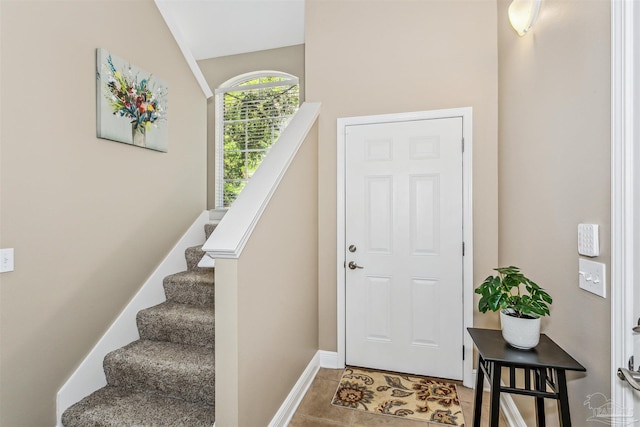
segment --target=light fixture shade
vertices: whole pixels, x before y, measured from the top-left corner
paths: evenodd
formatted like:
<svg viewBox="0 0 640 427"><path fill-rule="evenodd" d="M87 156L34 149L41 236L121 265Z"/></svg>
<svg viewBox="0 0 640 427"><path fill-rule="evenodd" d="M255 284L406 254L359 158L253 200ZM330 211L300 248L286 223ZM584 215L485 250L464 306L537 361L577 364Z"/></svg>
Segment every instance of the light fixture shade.
<svg viewBox="0 0 640 427"><path fill-rule="evenodd" d="M525 35L531 28L537 18L540 7L541 0L513 0L508 9L508 14L510 22L515 31L521 36Z"/></svg>

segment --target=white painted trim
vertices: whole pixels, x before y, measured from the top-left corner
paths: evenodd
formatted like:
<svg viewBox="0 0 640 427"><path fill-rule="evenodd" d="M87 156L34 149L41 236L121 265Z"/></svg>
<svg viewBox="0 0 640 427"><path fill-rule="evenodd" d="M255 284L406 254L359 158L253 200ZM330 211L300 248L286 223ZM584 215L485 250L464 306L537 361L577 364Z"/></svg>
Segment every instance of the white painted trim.
<svg viewBox="0 0 640 427"><path fill-rule="evenodd" d="M215 259L211 258L209 255L205 254L198 263L197 266L203 268L214 268L215 266Z"/></svg>
<svg viewBox="0 0 640 427"><path fill-rule="evenodd" d="M321 365L320 360L320 350L313 357L305 369L268 426L271 427L287 427L298 407L312 383Z"/></svg>
<svg viewBox="0 0 640 427"><path fill-rule="evenodd" d="M284 72L272 70L262 70L260 71L253 71L236 76L222 83L219 87L214 90L215 94L224 94L231 91L237 90L237 88L241 83L261 77L268 76L275 76L288 79L289 80L280 81L257 85L251 85L250 88L255 89L262 87L269 87L300 84L298 77Z"/></svg>
<svg viewBox="0 0 640 427"><path fill-rule="evenodd" d="M465 328L473 327L473 216L472 173L472 107L460 108L359 117L339 118L337 122L337 243L337 326L337 367L344 368L346 359L345 336L346 315L344 262L346 258L345 249L345 153L346 143L345 134L346 126L380 123L457 117L463 118L463 136L465 143L465 150L463 154L463 236L465 243L466 253L463 259L463 326L463 344L465 348L463 366L463 383L466 387L473 388L473 343Z"/></svg>
<svg viewBox="0 0 640 427"><path fill-rule="evenodd" d="M463 155L463 210L464 214L463 223L463 237L465 244L465 255L463 259L463 342L464 348L463 383L464 387L472 387L474 383L472 374L473 366L473 342L466 328L473 327L474 296L474 277L473 262L474 258L473 221L473 136L472 107L459 109L463 119L463 134L465 149Z"/></svg>
<svg viewBox="0 0 640 427"><path fill-rule="evenodd" d="M164 5L165 2L173 1L175 0L155 0L156 5L167 25L193 74L201 88L206 98L212 97L213 93L199 67L196 60L184 39L179 27L172 17L170 10L166 9Z"/></svg>
<svg viewBox="0 0 640 427"><path fill-rule="evenodd" d="M346 126L350 124L350 120L338 118L337 123L337 157L336 161L337 177L337 186L336 193L337 213L336 217L337 231L337 257L336 261L337 273L337 352L337 366L343 368L346 366L346 284L345 270L344 266L346 261L346 201L345 194L346 190L345 186L346 180Z"/></svg>
<svg viewBox="0 0 640 427"><path fill-rule="evenodd" d="M511 427L527 427L527 425L516 405L511 395L507 393L501 393L500 404L501 410L507 424Z"/></svg>
<svg viewBox="0 0 640 427"><path fill-rule="evenodd" d="M240 255L269 201L274 193L301 145L315 123L319 114L320 103L304 103L280 136L251 179L222 219L214 232L202 248L213 258L226 258L237 259Z"/></svg>
<svg viewBox="0 0 640 427"><path fill-rule="evenodd" d="M218 179L218 171L224 169L224 157L216 154L223 152L224 138L224 134L218 129L214 131L214 153L215 157L214 168L214 206L219 206L218 200L222 199L222 195L224 191L224 183ZM224 122L224 95L216 94L214 98L214 127ZM222 210L227 208L218 208Z"/></svg>
<svg viewBox="0 0 640 427"><path fill-rule="evenodd" d="M634 244L633 240L634 198L634 132L640 131L634 128L634 77L634 36L634 1L612 0L611 36L612 40L612 95L612 147L611 180L612 184L611 217L611 370L611 400L623 408L633 408L634 397L631 388L617 378L616 372L618 367L627 367L627 361L634 351L632 338L628 329L635 323L633 302L634 298L633 282L634 278Z"/></svg>
<svg viewBox="0 0 640 427"><path fill-rule="evenodd" d="M337 353L323 350L318 350L309 363L269 424L269 427L284 427L288 425L296 411L298 407L314 380L316 375L320 368L338 369L336 365L337 357Z"/></svg>
<svg viewBox="0 0 640 427"><path fill-rule="evenodd" d="M333 352L320 350L318 352L320 359L320 367L324 368L333 369L342 369L345 367L338 364L338 356L337 352Z"/></svg>
<svg viewBox="0 0 640 427"><path fill-rule="evenodd" d="M209 211L203 211L167 255L157 268L150 276L82 362L57 393L56 403L57 423L61 426L61 415L69 407L100 388L106 386L106 380L103 368L104 357L110 352L139 339L139 334L136 324L136 315L140 310L156 305L165 301L166 297L164 293L163 281L166 276L186 270L185 248L201 244L204 240L204 226L209 220Z"/></svg>

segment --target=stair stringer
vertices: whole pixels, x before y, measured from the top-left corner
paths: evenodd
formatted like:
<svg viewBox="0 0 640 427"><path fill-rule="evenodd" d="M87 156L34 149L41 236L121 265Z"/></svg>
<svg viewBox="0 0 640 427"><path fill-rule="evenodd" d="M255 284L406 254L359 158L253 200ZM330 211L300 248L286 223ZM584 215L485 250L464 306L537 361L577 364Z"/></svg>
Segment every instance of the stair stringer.
<svg viewBox="0 0 640 427"><path fill-rule="evenodd" d="M169 275L186 270L185 250L189 247L200 245L204 242L204 225L211 222L209 211L203 211L196 219L138 291L100 339L57 393L56 406L57 427L62 427L61 417L65 410L88 395L107 385L103 365L104 358L108 353L124 346L140 338L135 317L139 311L166 301L163 285L164 278Z"/></svg>

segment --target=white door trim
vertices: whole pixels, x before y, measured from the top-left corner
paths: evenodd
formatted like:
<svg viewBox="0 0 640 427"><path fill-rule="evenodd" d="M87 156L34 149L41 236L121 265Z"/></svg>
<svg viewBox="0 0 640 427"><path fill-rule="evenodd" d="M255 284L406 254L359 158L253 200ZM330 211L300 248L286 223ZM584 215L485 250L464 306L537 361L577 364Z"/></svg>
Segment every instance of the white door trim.
<svg viewBox="0 0 640 427"><path fill-rule="evenodd" d="M463 259L463 307L464 345L463 384L467 387L473 388L473 343L465 328L473 327L473 220L472 187L472 107L369 116L341 118L337 120L337 298L337 345L338 367L345 367L345 337L346 333L345 328L346 321L345 310L345 276L344 263L346 258L345 245L345 127L351 125L356 125L434 119L461 117L463 122L463 135L465 149L463 155L463 236L465 244L465 255Z"/></svg>
<svg viewBox="0 0 640 427"><path fill-rule="evenodd" d="M633 408L633 391L616 377L617 367L626 367L628 359L634 350L629 330L634 324L634 233L633 225L634 211L634 172L638 166L635 162L634 145L634 134L640 131L634 121L634 84L640 84L634 70L634 32L639 30L634 28L634 1L611 0L612 74L612 123L612 149L611 178L612 183L611 218L611 340L611 385L612 401L622 408Z"/></svg>

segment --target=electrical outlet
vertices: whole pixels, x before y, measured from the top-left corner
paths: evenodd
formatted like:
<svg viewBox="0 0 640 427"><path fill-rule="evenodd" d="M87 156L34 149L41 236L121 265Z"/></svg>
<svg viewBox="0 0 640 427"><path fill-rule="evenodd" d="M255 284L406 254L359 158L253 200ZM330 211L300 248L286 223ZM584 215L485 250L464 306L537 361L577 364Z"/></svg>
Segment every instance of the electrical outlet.
<svg viewBox="0 0 640 427"><path fill-rule="evenodd" d="M579 287L587 291L606 298L606 268L605 264L580 258L579 261Z"/></svg>
<svg viewBox="0 0 640 427"><path fill-rule="evenodd" d="M5 249L0 249L0 273L14 271L14 248L7 248Z"/></svg>

